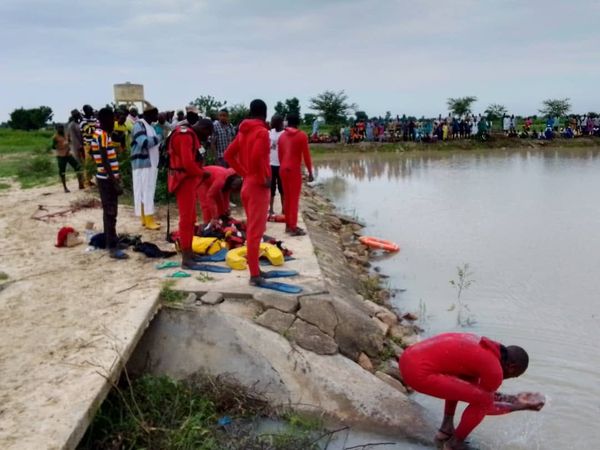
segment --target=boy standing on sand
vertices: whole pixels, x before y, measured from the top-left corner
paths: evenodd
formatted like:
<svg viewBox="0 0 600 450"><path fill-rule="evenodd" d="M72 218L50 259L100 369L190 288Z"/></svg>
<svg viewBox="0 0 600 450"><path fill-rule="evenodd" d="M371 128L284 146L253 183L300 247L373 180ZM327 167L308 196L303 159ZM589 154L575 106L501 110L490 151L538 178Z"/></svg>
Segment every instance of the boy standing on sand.
<svg viewBox="0 0 600 450"><path fill-rule="evenodd" d="M81 166L75 158L70 152L70 148L65 133L64 125L60 124L56 126L56 133L53 138L52 148L55 150L58 164L59 174L65 194L70 192L66 184L66 174L65 174L67 165L70 165L77 174L79 185L79 190L84 188L81 170Z"/></svg>

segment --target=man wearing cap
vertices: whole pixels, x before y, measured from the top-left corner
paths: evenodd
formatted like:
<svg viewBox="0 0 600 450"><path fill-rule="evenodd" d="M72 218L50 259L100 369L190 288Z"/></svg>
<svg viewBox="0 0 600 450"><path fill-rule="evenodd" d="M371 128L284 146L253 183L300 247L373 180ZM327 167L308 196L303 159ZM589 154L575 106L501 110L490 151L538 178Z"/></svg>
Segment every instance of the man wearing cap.
<svg viewBox="0 0 600 450"><path fill-rule="evenodd" d="M161 225L154 220L154 198L158 174L160 136L158 136L152 124L158 120L158 109L146 102L143 118L137 120L134 125L131 154L132 172L134 200L134 209L135 215L141 218L142 226L150 230L157 230Z"/></svg>

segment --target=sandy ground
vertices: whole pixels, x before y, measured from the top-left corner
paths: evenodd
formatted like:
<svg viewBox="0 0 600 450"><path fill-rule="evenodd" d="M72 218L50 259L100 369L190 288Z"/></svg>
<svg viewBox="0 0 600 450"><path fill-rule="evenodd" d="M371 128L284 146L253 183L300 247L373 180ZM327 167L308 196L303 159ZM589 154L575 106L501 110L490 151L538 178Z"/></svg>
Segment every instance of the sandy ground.
<svg viewBox="0 0 600 450"><path fill-rule="evenodd" d="M110 387L106 377L117 378L123 361L128 358L158 308L157 295L167 272L154 269L155 261L131 250L129 261L117 261L110 259L105 251L85 252L85 245L69 248L55 248L56 233L63 226L72 226L82 232L87 221L94 221L97 230L102 231L101 209L85 209L47 221L33 220L31 216L41 204L51 212L67 209L72 201L89 195L82 192L63 193L59 186L25 190L11 189L0 193L0 269L10 277L0 290L0 437L0 449L41 449L72 448L77 444L95 411ZM202 283L196 276L176 282L187 289L252 292L254 288L248 288L246 271L212 275L214 280ZM313 248L308 237L287 239L286 245L295 250L299 260L285 265L287 269L299 269L310 278L293 282L309 282L320 275ZM119 233L143 234L143 239L157 244L167 251L171 246L164 241L165 231L142 231L130 207L122 206L119 211L117 227ZM270 224L267 234L283 237L283 224ZM176 229L176 216L171 223Z"/></svg>

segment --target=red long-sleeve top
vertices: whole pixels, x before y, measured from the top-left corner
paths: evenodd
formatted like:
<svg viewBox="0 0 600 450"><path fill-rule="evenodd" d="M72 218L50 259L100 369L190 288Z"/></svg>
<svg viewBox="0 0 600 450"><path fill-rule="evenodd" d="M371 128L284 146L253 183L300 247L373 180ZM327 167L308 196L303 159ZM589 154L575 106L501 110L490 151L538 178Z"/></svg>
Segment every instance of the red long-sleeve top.
<svg viewBox="0 0 600 450"><path fill-rule="evenodd" d="M197 153L200 146L199 140L196 134L190 127L184 126L179 126L174 130L170 140L168 152L169 152L169 163L168 188L170 192L174 192L182 181L187 178L194 177L202 177L203 171L201 162L197 161Z"/></svg>
<svg viewBox="0 0 600 450"><path fill-rule="evenodd" d="M223 189L228 177L236 173L234 169L230 168L225 168L218 166L205 166L204 171L209 173L210 177L201 182L206 185L207 189L206 196L206 206L210 209L212 217L218 218L229 210L230 192L224 192Z"/></svg>
<svg viewBox="0 0 600 450"><path fill-rule="evenodd" d="M240 125L239 132L233 142L229 145L224 154L224 159L236 173L240 174L244 179L244 183L250 182L251 183L264 185L271 176L270 159L270 140L265 121L258 119L246 119Z"/></svg>
<svg viewBox="0 0 600 450"><path fill-rule="evenodd" d="M481 396L487 398L490 407L485 414L492 415L503 414L510 411L510 405L495 402L494 394L503 382L503 371L501 363L501 345L493 340L468 333L444 333L425 340L409 347L400 358L409 358L419 377L425 377L429 374L441 374L454 376L472 383L475 388L480 390Z"/></svg>
<svg viewBox="0 0 600 450"><path fill-rule="evenodd" d="M308 171L312 174L313 167L309 148L308 137L303 131L295 128L288 127L280 137L278 143L278 152L280 164L280 170L285 170L289 169L296 170L301 170L302 159L304 159L304 163Z"/></svg>

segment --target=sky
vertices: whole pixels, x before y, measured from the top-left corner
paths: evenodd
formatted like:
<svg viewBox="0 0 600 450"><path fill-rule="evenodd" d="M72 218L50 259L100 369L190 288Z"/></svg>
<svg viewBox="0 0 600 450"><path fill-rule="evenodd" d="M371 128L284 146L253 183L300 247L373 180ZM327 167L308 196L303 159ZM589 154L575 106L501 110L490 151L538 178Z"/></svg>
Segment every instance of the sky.
<svg viewBox="0 0 600 450"><path fill-rule="evenodd" d="M17 107L51 106L58 121L66 120L70 110L88 103L98 108L113 101L113 83L143 83L146 98L162 110L179 109L200 95L211 95L232 104L263 98L271 111L276 101L298 96L303 112L308 112L309 99L325 90L345 90L351 102L371 116L391 113L432 116L447 113L446 98L472 95L478 98L473 111L482 113L491 102L505 105L511 114L535 114L545 98L570 98L574 112L600 111L600 57L600 1L514 0L379 0L273 0L97 0L93 1L41 0L1 0L0 13L0 122L8 120L10 112Z"/></svg>

